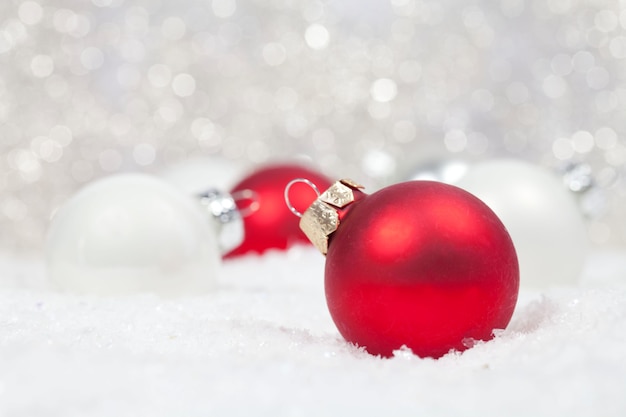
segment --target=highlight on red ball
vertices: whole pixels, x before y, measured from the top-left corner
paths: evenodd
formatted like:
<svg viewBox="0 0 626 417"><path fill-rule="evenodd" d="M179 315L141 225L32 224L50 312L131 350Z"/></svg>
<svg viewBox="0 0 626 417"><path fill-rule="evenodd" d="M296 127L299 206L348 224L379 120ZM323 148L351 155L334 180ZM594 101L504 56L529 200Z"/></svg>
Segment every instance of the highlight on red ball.
<svg viewBox="0 0 626 417"><path fill-rule="evenodd" d="M252 172L232 188L231 193L247 196L237 200L237 206L243 215L244 229L244 239L241 245L223 256L228 259L251 253L261 254L271 249L284 250L295 244L311 244L299 227L299 218L294 215L285 204L284 192L288 184L293 180L299 178L307 178L321 190L327 189L331 183L329 179L312 168L292 163L266 165ZM289 190L290 202L295 209L301 212L305 211L317 197L316 191L304 183L294 183Z"/></svg>

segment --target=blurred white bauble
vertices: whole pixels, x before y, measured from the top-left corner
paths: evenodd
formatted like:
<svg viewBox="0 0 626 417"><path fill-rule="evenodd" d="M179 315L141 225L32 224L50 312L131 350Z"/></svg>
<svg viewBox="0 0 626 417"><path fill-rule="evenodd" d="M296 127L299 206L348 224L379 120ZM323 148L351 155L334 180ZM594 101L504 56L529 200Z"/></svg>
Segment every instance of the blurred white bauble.
<svg viewBox="0 0 626 417"><path fill-rule="evenodd" d="M209 189L228 190L241 179L246 172L246 167L240 163L216 157L211 158L207 157L189 159L178 163L171 166L158 173L158 177L164 180L183 192L192 195L199 194Z"/></svg>
<svg viewBox="0 0 626 417"><path fill-rule="evenodd" d="M216 279L220 258L214 229L199 205L164 181L143 174L122 174L103 179L88 185L71 198L52 219L46 244L46 257L48 276L55 287L71 291L100 294L113 294L147 292L168 295L206 291L212 287Z"/></svg>
<svg viewBox="0 0 626 417"><path fill-rule="evenodd" d="M520 161L504 159L484 162L470 166L464 176L454 184L478 196L498 215L510 233L518 255L520 266L520 284L522 288L544 288L552 286L576 284L584 266L589 247L588 236L582 213L573 194L564 186L562 178L541 167Z"/></svg>

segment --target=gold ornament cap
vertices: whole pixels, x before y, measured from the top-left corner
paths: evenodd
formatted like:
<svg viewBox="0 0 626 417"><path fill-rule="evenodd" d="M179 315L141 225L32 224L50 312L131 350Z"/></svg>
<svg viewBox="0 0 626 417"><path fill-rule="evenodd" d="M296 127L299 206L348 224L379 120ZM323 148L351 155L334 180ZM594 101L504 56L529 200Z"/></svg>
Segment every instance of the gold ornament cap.
<svg viewBox="0 0 626 417"><path fill-rule="evenodd" d="M312 243L322 254L326 255L328 248L328 243L330 235L338 229L340 222L339 209L343 208L354 202L356 199L354 191L363 188L363 186L349 179L343 179L336 182L317 198L305 212L301 216L299 226Z"/></svg>

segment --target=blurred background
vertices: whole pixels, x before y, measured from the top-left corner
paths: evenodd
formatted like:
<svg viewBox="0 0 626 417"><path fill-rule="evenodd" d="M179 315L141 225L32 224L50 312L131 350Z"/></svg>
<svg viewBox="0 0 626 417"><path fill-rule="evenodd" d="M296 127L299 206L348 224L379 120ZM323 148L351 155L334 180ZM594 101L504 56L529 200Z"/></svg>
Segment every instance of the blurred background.
<svg viewBox="0 0 626 417"><path fill-rule="evenodd" d="M596 246L626 246L626 2L602 0L366 0L176 0L7 0L0 2L0 250L20 255L40 252L51 213L81 186L98 178L118 172L144 172L160 176L186 169L208 185L229 186L224 177L273 161L298 160L314 166L332 178L350 177L366 185L369 191L408 178L423 167L459 160L471 163L499 157L513 157L559 172L573 163L593 178L595 194L590 202L589 235Z"/></svg>

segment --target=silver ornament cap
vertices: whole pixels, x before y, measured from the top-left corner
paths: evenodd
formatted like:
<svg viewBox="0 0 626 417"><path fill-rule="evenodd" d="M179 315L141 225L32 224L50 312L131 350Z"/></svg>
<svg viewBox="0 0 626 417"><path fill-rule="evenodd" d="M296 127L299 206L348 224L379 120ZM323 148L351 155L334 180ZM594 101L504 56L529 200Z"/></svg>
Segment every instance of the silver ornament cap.
<svg viewBox="0 0 626 417"><path fill-rule="evenodd" d="M235 199L231 194L215 189L210 189L197 196L200 204L207 211L216 231L218 243L221 253L224 254L239 246L244 241L244 227L242 215L237 207Z"/></svg>

